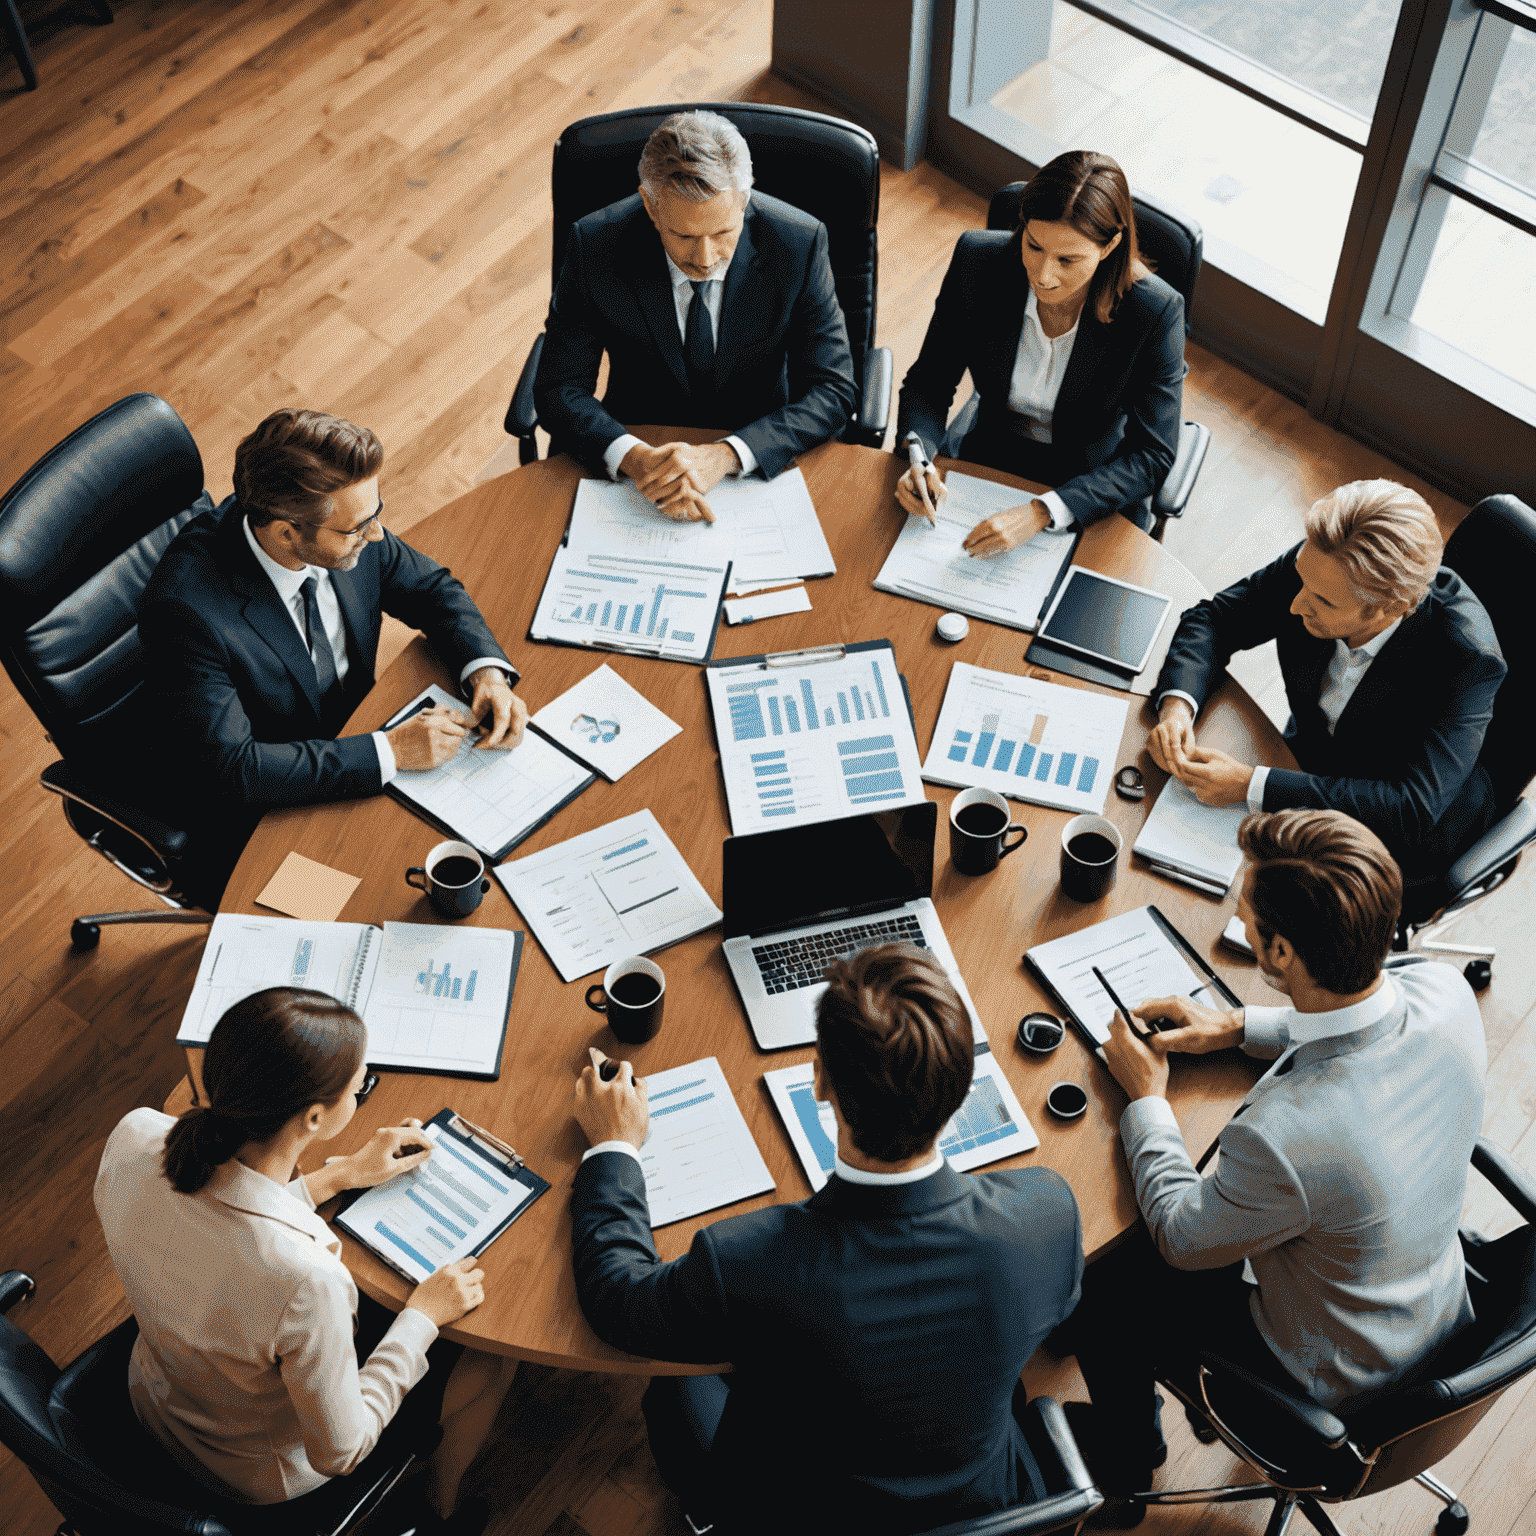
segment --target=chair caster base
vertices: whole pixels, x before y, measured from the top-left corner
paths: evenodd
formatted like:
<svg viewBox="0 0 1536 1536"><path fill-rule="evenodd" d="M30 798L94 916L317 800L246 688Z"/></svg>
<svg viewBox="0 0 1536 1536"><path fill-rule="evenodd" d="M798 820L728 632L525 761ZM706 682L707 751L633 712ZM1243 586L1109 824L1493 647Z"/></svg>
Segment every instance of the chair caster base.
<svg viewBox="0 0 1536 1536"><path fill-rule="evenodd" d="M1468 1531L1470 1523L1470 1515L1465 1505L1458 1501L1444 1509L1437 1520L1436 1528L1437 1536L1463 1536Z"/></svg>
<svg viewBox="0 0 1536 1536"><path fill-rule="evenodd" d="M100 925L78 919L72 922L70 933L71 946L78 952L87 952L97 947L100 939Z"/></svg>

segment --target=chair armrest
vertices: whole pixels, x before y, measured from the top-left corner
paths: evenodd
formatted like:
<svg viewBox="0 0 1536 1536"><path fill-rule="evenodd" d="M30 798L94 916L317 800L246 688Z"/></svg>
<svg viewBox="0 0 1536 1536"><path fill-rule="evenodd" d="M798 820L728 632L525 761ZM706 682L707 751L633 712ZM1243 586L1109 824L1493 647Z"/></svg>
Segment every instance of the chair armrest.
<svg viewBox="0 0 1536 1536"><path fill-rule="evenodd" d="M1479 1138L1474 1147L1471 1160L1473 1166L1530 1225L1536 1226L1536 1180L1506 1153L1484 1138Z"/></svg>
<svg viewBox="0 0 1536 1536"><path fill-rule="evenodd" d="M1446 878L1446 888L1450 895L1449 904L1454 904L1461 894L1479 884L1536 837L1536 803L1523 798L1518 800L1508 813L1451 865Z"/></svg>
<svg viewBox="0 0 1536 1536"><path fill-rule="evenodd" d="M525 464L536 460L538 456L535 432L538 422L534 398L534 386L545 339L544 333L540 332L533 343L520 375L504 421L504 430L521 441L520 461Z"/></svg>
<svg viewBox="0 0 1536 1536"><path fill-rule="evenodd" d="M1175 460L1154 501L1154 512L1159 517L1179 517L1184 511L1210 445L1211 435L1210 429L1199 423L1186 421L1182 423Z"/></svg>
<svg viewBox="0 0 1536 1536"><path fill-rule="evenodd" d="M1256 1375L1215 1353L1200 1353L1199 1384L1211 1422L1258 1468L1280 1470L1293 1465L1292 1452L1339 1450L1348 1440L1348 1428L1338 1417L1297 1390L1291 1391Z"/></svg>
<svg viewBox="0 0 1536 1536"><path fill-rule="evenodd" d="M88 778L65 761L61 760L48 766L39 777L43 787L67 799L77 801L88 809L117 823L154 849L165 860L175 860L184 857L188 846L188 834L148 814L138 807L118 798L94 780Z"/></svg>
<svg viewBox="0 0 1536 1536"><path fill-rule="evenodd" d="M21 1270L12 1270L0 1274L0 1316L6 1313L17 1303L31 1296L35 1289L35 1283L31 1277Z"/></svg>
<svg viewBox="0 0 1536 1536"><path fill-rule="evenodd" d="M860 408L857 417L843 435L844 440L868 447L882 448L888 430L894 374L894 363L891 349L883 347L871 347L865 354Z"/></svg>

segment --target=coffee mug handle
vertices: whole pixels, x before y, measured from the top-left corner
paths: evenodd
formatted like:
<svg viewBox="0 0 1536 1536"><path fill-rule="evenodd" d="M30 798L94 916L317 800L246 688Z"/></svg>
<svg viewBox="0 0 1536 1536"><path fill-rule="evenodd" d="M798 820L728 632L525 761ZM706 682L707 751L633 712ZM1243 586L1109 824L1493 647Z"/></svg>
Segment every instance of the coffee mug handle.
<svg viewBox="0 0 1536 1536"><path fill-rule="evenodd" d="M606 1005L607 1001L603 986L599 983L589 987L585 995L586 1006L601 1013L606 1013L607 1009ZM594 1002L593 997L594 992L604 999L600 1002Z"/></svg>
<svg viewBox="0 0 1536 1536"><path fill-rule="evenodd" d="M482 895L488 893L490 888L490 880L487 878L482 880L480 888Z"/></svg>
<svg viewBox="0 0 1536 1536"><path fill-rule="evenodd" d="M1028 828L1018 824L1011 824L1003 831L999 855L999 859L1021 847L1028 837ZM1020 834L1016 842L1010 843L1006 841L1008 834L1016 831Z"/></svg>
<svg viewBox="0 0 1536 1536"><path fill-rule="evenodd" d="M414 888L426 893L430 893L426 869L419 867L412 867L407 869L405 876L406 883ZM419 882L411 877L420 876L421 878Z"/></svg>

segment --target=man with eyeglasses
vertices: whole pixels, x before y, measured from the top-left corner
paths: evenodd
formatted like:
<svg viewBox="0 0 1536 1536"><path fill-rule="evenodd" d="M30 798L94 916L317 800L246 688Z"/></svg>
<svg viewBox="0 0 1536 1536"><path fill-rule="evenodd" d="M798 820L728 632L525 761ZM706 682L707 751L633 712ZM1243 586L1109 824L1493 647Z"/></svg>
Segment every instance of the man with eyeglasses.
<svg viewBox="0 0 1536 1536"><path fill-rule="evenodd" d="M233 497L193 519L169 545L144 593L137 618L151 691L161 710L153 747L159 791L197 846L203 887L220 890L259 816L272 808L373 795L400 773L430 769L451 760L467 734L478 729L477 748L509 750L521 744L528 711L512 690L520 677L457 578L382 527L378 482L384 451L372 431L317 411L285 409L272 413L236 448ZM337 736L372 684L382 619L386 612L425 633L458 682L467 707L425 709L392 730Z"/></svg>

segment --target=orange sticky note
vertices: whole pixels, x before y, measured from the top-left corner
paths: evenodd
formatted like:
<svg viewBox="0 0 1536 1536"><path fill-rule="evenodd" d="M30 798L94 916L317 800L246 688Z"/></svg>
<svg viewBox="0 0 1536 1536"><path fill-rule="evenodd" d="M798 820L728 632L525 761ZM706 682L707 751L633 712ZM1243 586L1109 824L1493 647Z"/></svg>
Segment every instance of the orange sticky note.
<svg viewBox="0 0 1536 1536"><path fill-rule="evenodd" d="M256 898L258 904L296 918L315 921L334 921L359 884L361 879L309 859L291 851L270 881Z"/></svg>

